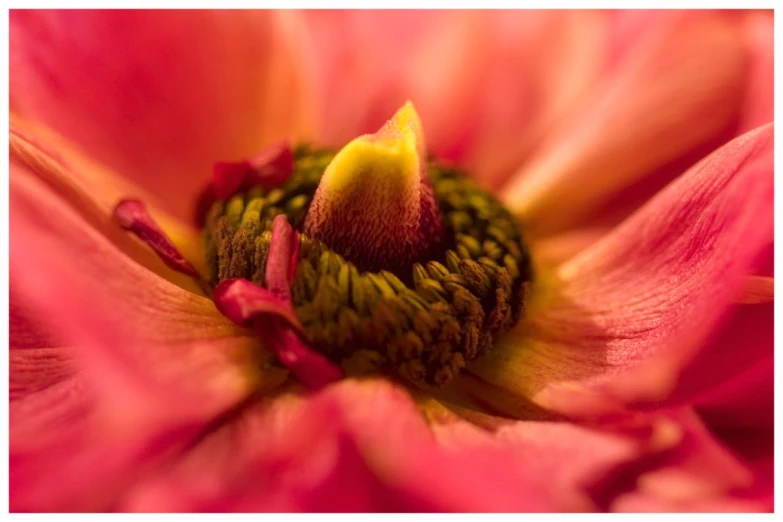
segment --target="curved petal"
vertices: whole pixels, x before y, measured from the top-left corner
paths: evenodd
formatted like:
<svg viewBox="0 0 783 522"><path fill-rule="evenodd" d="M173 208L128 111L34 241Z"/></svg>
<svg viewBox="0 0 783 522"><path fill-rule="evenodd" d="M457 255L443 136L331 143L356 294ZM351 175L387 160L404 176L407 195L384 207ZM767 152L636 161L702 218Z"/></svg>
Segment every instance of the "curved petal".
<svg viewBox="0 0 783 522"><path fill-rule="evenodd" d="M656 465L646 471L639 477L633 490L614 499L611 504L612 511L639 512L705 512L765 512L772 511L772 497L770 484L764 484L762 477L727 451L724 446L710 434L692 412L682 411L673 416L681 427L682 436L677 445L665 453Z"/></svg>
<svg viewBox="0 0 783 522"><path fill-rule="evenodd" d="M119 200L129 195L134 195L145 201L153 200L147 193L103 166L77 153L69 144L47 129L36 127L36 135L29 134L12 125L9 135L9 145L12 170L21 177L32 176L45 185L49 191L64 201L92 227L102 234L123 252L147 268L184 288L199 292L199 288L190 277L177 274L167 266L147 247L132 239L128 233L122 230L112 217L114 208ZM203 268L204 263L200 235L196 230L173 218L164 210L152 204L152 212L176 246L195 266Z"/></svg>
<svg viewBox="0 0 783 522"><path fill-rule="evenodd" d="M561 267L553 277L540 272L533 286L527 319L470 369L487 381L514 393L531 398L537 403L572 415L589 416L615 411L631 404L661 405L673 392L683 369L689 362L700 375L701 385L714 384L712 369L723 368L730 375L734 363L747 356L728 345L703 345L744 289L746 276L772 239L773 127L769 125L733 140L690 170L608 236ZM751 359L769 348L750 344Z"/></svg>
<svg viewBox="0 0 783 522"><path fill-rule="evenodd" d="M234 424L205 441L168 474L141 484L130 493L122 508L137 511L437 511L531 511L574 509L574 503L558 503L541 484L539 477L518 467L507 466L507 452L493 447L447 448L438 446L415 406L404 391L380 381L344 380L325 389L309 400L296 395L285 395L272 400L267 408L250 410Z"/></svg>
<svg viewBox="0 0 783 522"><path fill-rule="evenodd" d="M268 356L259 351L257 341L222 317L209 300L178 288L134 262L92 226L90 209L77 211L69 194L57 192L30 169L46 169L49 163L27 163L12 152L10 195L11 234L10 276L14 283L11 323L11 385L17 396L10 417L11 479L11 506L13 510L107 509L129 480L178 450L205 429L205 425L259 387L273 387L286 376L281 370L259 371Z"/></svg>
<svg viewBox="0 0 783 522"><path fill-rule="evenodd" d="M503 447L508 454L509 465L517 465L535 472L537 476L546 478L547 487L560 497L584 496L598 510L622 510L638 499L643 499L651 505L664 506L686 505L693 509L699 505L732 506L734 510L743 509L756 511L768 509L768 505L757 489L764 479L725 449L704 427L690 410L669 411L664 414L639 415L586 425L561 422L512 421L458 408L453 410L484 429L454 419L455 415L441 412L433 414L431 405L428 409L433 431L442 445L458 447L466 453L472 445Z"/></svg>
<svg viewBox="0 0 783 522"><path fill-rule="evenodd" d="M745 53L742 44L740 18L725 13L660 11L654 12L629 11L617 14L615 48L621 49L605 78L584 96L580 110L565 121L504 189L504 198L525 223L530 234L540 236L562 231L582 220L613 194L721 134L738 117L744 78Z"/></svg>
<svg viewBox="0 0 783 522"><path fill-rule="evenodd" d="M308 84L297 40L302 30L295 13L280 11L149 11L117 10L95 11L15 11L10 16L11 85L10 90L11 112L50 126L76 143L84 152L122 173L163 200L174 215L184 219L191 215L198 191L207 181L215 161L240 159L281 138L303 137L308 111Z"/></svg>
<svg viewBox="0 0 783 522"><path fill-rule="evenodd" d="M712 429L734 429L747 428L772 430L774 425L774 368L772 339L771 334L768 338L767 350L768 355L732 377L725 382L706 391L692 400L696 408ZM770 335L772 329L771 324L766 329Z"/></svg>

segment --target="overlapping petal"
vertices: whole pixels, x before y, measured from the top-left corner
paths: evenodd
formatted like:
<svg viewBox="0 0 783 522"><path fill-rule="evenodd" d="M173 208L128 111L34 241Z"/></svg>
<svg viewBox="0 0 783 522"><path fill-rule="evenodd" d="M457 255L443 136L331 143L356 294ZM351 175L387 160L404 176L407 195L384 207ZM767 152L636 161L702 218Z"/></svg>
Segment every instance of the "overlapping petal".
<svg viewBox="0 0 783 522"><path fill-rule="evenodd" d="M12 163L24 168L42 183L92 227L128 256L150 270L173 282L182 288L199 291L190 277L176 274L168 267L147 247L132 238L111 218L114 207L121 198L132 195L146 201L155 200L144 190L134 185L122 176L73 149L70 143L48 129L36 126L32 134L12 125L9 138L9 146ZM179 251L198 267L203 266L200 233L183 222L174 219L165 209L155 205L150 205L152 214Z"/></svg>
<svg viewBox="0 0 783 522"><path fill-rule="evenodd" d="M621 410L631 404L659 404L672 392L688 363L700 377L702 388L725 376L712 370L728 369L747 355L722 342L697 351L745 288L745 278L772 239L772 157L773 127L768 125L732 141L683 175L615 231L552 274L542 272L532 290L528 319L471 369L496 386L533 399L540 404L575 415L591 415ZM750 354L763 354L768 345L749 343Z"/></svg>
<svg viewBox="0 0 783 522"><path fill-rule="evenodd" d="M332 14L318 13L307 23L319 57L320 142L336 144L376 126L408 96L424 115L435 153L466 165L488 185L499 183L543 141L544 146L520 174L509 197L537 235L559 234L535 245L539 270L526 322L442 396L460 400L448 406L481 429L443 410L427 427L405 393L379 380L342 381L307 399L297 389L255 402L285 379L250 333L231 325L213 306L107 218L118 197L148 195L92 161L97 159L145 186L156 215L187 256L201 262L187 227L167 215L188 216L214 161L242 159L279 137L305 137L308 81L301 70L303 29L292 13L12 12L11 117L26 131L12 130L11 145L11 475L11 510L534 511L565 510L768 510L771 506L772 334L772 125L745 134L698 165L611 234L612 219L575 232L567 228L613 204L610 194L636 205L623 191L691 161L739 122L744 131L771 120L771 16L764 12L734 17L712 13L349 13L360 23L336 24ZM66 150L62 155L30 135L53 136L42 123L71 138L92 160ZM689 403L753 469L738 463L689 412L670 409ZM512 421L469 410L474 407L502 415L553 420L562 415L590 418L592 426L536 421ZM330 33L341 35L337 46L322 45ZM751 83L740 77L749 55ZM653 191L642 185L640 202ZM352 47L358 37L370 47Z"/></svg>
<svg viewBox="0 0 783 522"><path fill-rule="evenodd" d="M538 478L536 471L508 463L509 449L503 445L460 443L450 446L438 444L406 392L379 380L357 381L345 379L307 400L294 394L277 397L267 408L248 410L242 418L204 442L167 474L144 482L131 491L125 510L207 511L226 510L251 511L543 511L585 508L585 500L572 488L572 496L556 497Z"/></svg>
<svg viewBox="0 0 783 522"><path fill-rule="evenodd" d="M58 165L52 157L40 157L32 164L11 147L11 277L14 283L11 323L11 369L16 399L11 411L11 469L13 510L106 509L123 484L156 460L182 446L218 414L242 400L255 387L273 386L285 377L285 372L273 371L261 376L256 370L268 356L259 350L258 342L220 315L209 300L177 287L134 262L84 217L85 206L72 206L72 202L90 201L86 194L60 192L45 180L57 179L55 174L42 175L42 170Z"/></svg>
<svg viewBox="0 0 783 522"><path fill-rule="evenodd" d="M209 178L214 161L237 160L251 155L262 146L283 138L304 138L310 88L298 39L302 29L293 13L281 11L15 11L10 15L11 45L11 112L51 127L74 140L87 154L121 172L162 199L174 215L188 218L198 190Z"/></svg>
<svg viewBox="0 0 783 522"><path fill-rule="evenodd" d="M688 411L678 411L671 418L677 421L681 433L677 444L661 454L655 464L641 474L632 490L614 499L611 504L612 511L652 512L772 512L771 488L749 467L728 452L724 446L710 433L693 413Z"/></svg>
<svg viewBox="0 0 783 522"><path fill-rule="evenodd" d="M529 162L523 166L504 190L503 198L520 215L530 233L538 236L559 232L580 222L618 191L720 135L738 118L743 93L746 56L742 47L741 20L724 13L667 11L651 12L630 11L616 14L614 48L616 56L607 73L583 98L578 111L562 122Z"/></svg>

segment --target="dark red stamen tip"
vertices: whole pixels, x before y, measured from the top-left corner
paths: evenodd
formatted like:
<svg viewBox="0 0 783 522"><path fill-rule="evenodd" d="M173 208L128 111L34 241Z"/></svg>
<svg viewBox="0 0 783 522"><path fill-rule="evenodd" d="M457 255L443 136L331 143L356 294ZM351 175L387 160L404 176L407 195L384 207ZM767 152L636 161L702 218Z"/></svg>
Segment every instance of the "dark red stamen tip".
<svg viewBox="0 0 783 522"><path fill-rule="evenodd" d="M245 327L252 327L254 321L260 314L271 314L284 319L287 324L296 329L301 331L301 325L288 296L276 293L267 288L260 287L245 279L229 279L220 282L214 289L213 300L220 311L233 322Z"/></svg>
<svg viewBox="0 0 783 522"><path fill-rule="evenodd" d="M270 340L277 359L297 377L304 385L313 390L317 390L341 379L344 375L342 370L320 354L314 351L306 344L294 330L275 318L263 317L255 322L254 328L262 338Z"/></svg>
<svg viewBox="0 0 783 522"><path fill-rule="evenodd" d="M245 191L254 186L260 185L267 190L281 186L292 174L294 166L294 159L292 150L286 142L279 142L265 149L256 155L248 159L236 162L218 162L213 166L214 194L219 199L227 199L241 191Z"/></svg>
<svg viewBox="0 0 783 522"><path fill-rule="evenodd" d="M266 191L282 186L289 178L293 172L294 166L294 157L291 149L287 142L281 141L266 148L251 158L234 162L216 162L213 167L213 178L199 193L194 210L194 220L196 225L200 227L204 225L208 211L216 200L225 200L240 192L244 192L255 186L262 186Z"/></svg>
<svg viewBox="0 0 783 522"><path fill-rule="evenodd" d="M155 222L141 201L129 199L119 201L114 209L113 216L123 228L130 231L153 249L165 264L174 270L200 280L201 276L177 249L172 242Z"/></svg>
<svg viewBox="0 0 783 522"><path fill-rule="evenodd" d="M290 293L290 285L295 275L298 260L299 238L284 216L278 216L274 219L270 248L265 273L267 288L263 288L245 279L231 279L220 282L215 288L213 299L218 309L232 321L244 327L250 327L257 331L260 337L270 344L279 361L295 375L299 380L312 389L318 389L343 377L343 371L323 356L310 349L300 336L302 326L295 312Z"/></svg>

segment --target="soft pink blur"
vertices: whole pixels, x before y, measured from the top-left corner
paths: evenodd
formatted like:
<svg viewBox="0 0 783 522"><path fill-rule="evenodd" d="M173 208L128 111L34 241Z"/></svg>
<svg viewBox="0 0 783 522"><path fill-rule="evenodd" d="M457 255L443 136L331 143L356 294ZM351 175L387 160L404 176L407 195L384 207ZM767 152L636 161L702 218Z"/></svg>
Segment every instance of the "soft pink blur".
<svg viewBox="0 0 783 522"><path fill-rule="evenodd" d="M772 510L773 402L773 235L772 12L698 11L12 11L10 18L10 504L13 511L763 511ZM216 162L243 162L280 138L334 146L377 128L409 98L419 111L432 154L458 164L510 206L523 225L537 269L524 321L450 386L428 394L379 378L342 380L309 395L278 366L258 338L273 346L281 339L275 327L240 328L224 317L189 278L177 275L111 219L111 209L124 196L143 199L165 233L197 269L203 265L200 240L189 219Z"/></svg>

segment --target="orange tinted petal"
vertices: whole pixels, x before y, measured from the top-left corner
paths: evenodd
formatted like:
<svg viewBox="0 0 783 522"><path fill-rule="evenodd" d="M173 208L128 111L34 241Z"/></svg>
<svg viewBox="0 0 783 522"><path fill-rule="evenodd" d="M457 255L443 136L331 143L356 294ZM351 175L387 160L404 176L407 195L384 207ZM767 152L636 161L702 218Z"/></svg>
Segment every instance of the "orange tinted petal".
<svg viewBox="0 0 783 522"><path fill-rule="evenodd" d="M208 180L215 161L240 159L281 138L299 137L304 129L308 95L302 67L305 62L298 47L296 14L277 11L111 11L15 11L10 15L11 45L11 111L35 122L43 122L76 143L83 151L140 184L166 202L167 209L179 217L189 217L198 189Z"/></svg>
<svg viewBox="0 0 783 522"><path fill-rule="evenodd" d="M582 107L560 125L536 154L504 189L506 202L520 215L532 235L543 235L557 232L576 224L615 192L632 184L654 170L712 139L726 129L738 116L744 79L745 51L742 45L740 21L725 14L701 12L634 12L621 13L619 23L627 23L630 28L627 38L621 41L624 50L606 75L582 100Z"/></svg>

